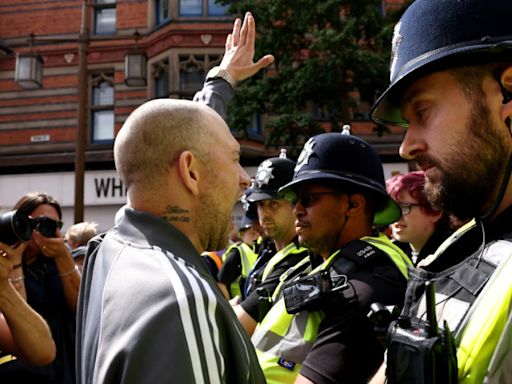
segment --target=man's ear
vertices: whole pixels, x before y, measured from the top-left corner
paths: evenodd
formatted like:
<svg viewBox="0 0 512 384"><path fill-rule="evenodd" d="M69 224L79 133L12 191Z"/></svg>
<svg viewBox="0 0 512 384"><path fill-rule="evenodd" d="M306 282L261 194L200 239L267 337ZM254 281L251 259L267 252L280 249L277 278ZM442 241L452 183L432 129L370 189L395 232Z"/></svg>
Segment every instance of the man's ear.
<svg viewBox="0 0 512 384"><path fill-rule="evenodd" d="M348 201L347 203L348 207L347 211L347 215L351 216L355 216L359 214L364 211L366 202L364 196L360 194L353 194L348 196Z"/></svg>
<svg viewBox="0 0 512 384"><path fill-rule="evenodd" d="M500 80L504 88L510 92L512 92L512 65L508 67L501 73Z"/></svg>
<svg viewBox="0 0 512 384"><path fill-rule="evenodd" d="M193 195L197 196L199 193L199 185L200 175L199 162L198 160L191 151L184 151L179 155L177 163L178 172L183 184Z"/></svg>
<svg viewBox="0 0 512 384"><path fill-rule="evenodd" d="M510 130L512 115L512 66L509 66L501 73L500 78L500 82L506 93L508 91L509 96L507 101L504 103L501 114L501 119L505 121Z"/></svg>

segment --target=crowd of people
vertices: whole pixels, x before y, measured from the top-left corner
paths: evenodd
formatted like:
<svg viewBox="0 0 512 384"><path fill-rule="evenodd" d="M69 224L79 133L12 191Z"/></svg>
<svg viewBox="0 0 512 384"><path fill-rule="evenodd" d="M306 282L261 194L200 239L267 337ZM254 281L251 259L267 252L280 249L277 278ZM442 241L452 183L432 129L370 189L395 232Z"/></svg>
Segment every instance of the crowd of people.
<svg viewBox="0 0 512 384"><path fill-rule="evenodd" d="M114 141L115 167L127 189L128 203L116 215L114 228L97 236L96 223L76 223L62 235L62 210L56 199L44 193L28 193L12 208L30 221L30 240L0 245L0 381L46 383L368 383L512 383L512 251L510 222L512 211L512 35L507 18L512 10L507 0L467 1L417 0L409 6L394 31L390 85L371 110L374 121L406 127L399 154L419 169L385 180L381 160L372 145L346 130L315 135L307 140L296 162L285 154L262 161L252 181L240 164L240 146L224 121L236 84L271 64L275 58L269 54L254 63L255 21L250 13L235 21L221 64L208 74L203 88L192 100L154 99L138 107L128 118ZM240 239L229 244L232 208L240 198L244 203L244 218L237 232Z"/></svg>

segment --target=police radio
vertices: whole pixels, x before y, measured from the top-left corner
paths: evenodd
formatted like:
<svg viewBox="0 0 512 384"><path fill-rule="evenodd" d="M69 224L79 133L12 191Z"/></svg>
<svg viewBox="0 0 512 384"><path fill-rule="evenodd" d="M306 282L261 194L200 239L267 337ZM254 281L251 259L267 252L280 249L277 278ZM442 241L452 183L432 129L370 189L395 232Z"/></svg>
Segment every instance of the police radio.
<svg viewBox="0 0 512 384"><path fill-rule="evenodd" d="M435 291L433 283L427 282L425 286L426 304L426 321L416 321L406 316L400 316L398 320L391 323L388 333L388 344L387 367L386 375L390 384L448 384L457 383L457 366L455 345L453 337L445 320L443 327L444 331L439 331L436 316Z"/></svg>

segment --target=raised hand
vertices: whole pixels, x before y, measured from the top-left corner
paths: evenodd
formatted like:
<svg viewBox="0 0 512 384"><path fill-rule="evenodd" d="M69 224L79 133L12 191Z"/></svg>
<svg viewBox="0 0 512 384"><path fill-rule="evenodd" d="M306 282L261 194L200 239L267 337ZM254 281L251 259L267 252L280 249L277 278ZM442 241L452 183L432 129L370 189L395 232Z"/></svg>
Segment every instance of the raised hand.
<svg viewBox="0 0 512 384"><path fill-rule="evenodd" d="M243 25L239 17L235 20L233 32L227 36L225 47L225 53L221 63L219 66L229 72L237 82L245 79L253 75L263 68L274 62L274 56L270 54L265 55L255 63L254 60L256 29L254 18L250 12L247 12L244 18Z"/></svg>

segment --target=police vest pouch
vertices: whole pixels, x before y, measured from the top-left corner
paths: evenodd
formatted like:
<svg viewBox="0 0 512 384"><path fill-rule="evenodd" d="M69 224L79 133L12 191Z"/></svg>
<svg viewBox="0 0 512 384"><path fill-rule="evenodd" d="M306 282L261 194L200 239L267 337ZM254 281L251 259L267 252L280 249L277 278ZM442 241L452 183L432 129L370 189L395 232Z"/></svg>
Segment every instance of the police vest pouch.
<svg viewBox="0 0 512 384"><path fill-rule="evenodd" d="M383 253L381 250L365 241L360 240L356 240L347 244L335 258L329 268L287 283L283 289L283 295L287 311L290 315L304 310L313 311L318 310L329 300L342 291L348 288L347 277L356 271L365 267L370 264L375 256Z"/></svg>
<svg viewBox="0 0 512 384"><path fill-rule="evenodd" d="M323 270L318 273L305 276L295 281L286 284L283 290L283 293L286 309L289 314L293 314L299 312L308 308L312 308L320 302L324 296L332 287L331 280L328 271Z"/></svg>
<svg viewBox="0 0 512 384"><path fill-rule="evenodd" d="M340 276L337 283L333 284L328 270L322 270L317 273L305 276L299 279L286 284L283 290L283 295L286 309L289 314L294 314L298 312L306 310L311 311L318 310L324 302L328 299L331 294L337 291L348 287L346 276Z"/></svg>
<svg viewBox="0 0 512 384"><path fill-rule="evenodd" d="M388 335L387 369L386 374L389 384L453 384L457 383L457 366L455 344L447 323L445 322L443 331L439 331L436 318L433 285L428 283L426 292L427 312L427 321L412 321L407 317L402 317L398 320L391 323Z"/></svg>

